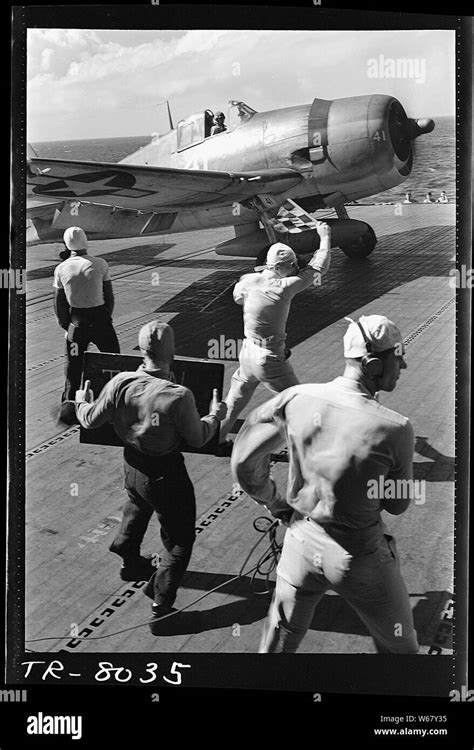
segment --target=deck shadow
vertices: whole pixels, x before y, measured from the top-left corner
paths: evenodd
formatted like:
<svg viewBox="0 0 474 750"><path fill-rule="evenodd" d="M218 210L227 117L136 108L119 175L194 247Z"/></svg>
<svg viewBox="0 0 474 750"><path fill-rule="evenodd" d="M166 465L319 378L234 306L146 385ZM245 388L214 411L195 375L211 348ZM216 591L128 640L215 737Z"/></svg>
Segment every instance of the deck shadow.
<svg viewBox="0 0 474 750"><path fill-rule="evenodd" d="M150 267L165 265L165 263L156 260L158 255L173 247L176 243L164 243L166 244L149 245L151 244L133 246L112 252L103 254L97 253L92 253L94 257L104 258L110 267L117 265L126 265ZM55 268L61 261L59 257L53 265L46 266L36 269L27 270L27 281L53 277Z"/></svg>
<svg viewBox="0 0 474 750"><path fill-rule="evenodd" d="M428 437L416 436L415 451L420 455L428 459L426 462L413 462L413 469L414 479L432 482L440 482L449 481L454 482L455 472L455 458L444 455L435 449L428 441Z"/></svg>
<svg viewBox="0 0 474 750"><path fill-rule="evenodd" d="M163 622L159 635L195 634L219 629L252 624L263 620L267 615L272 592L260 595L255 594L249 589L250 579L247 575L236 582L231 575L192 571L186 574L182 587L208 591L227 580L230 584L219 589L221 593L242 597L240 600L201 610L186 610L177 622L173 624L172 619ZM322 632L370 637L370 634L355 611L342 597L325 594L317 607L309 629ZM428 591L422 594L413 593L409 596L419 598L413 610L414 620L420 646L431 646L442 621L442 616L447 604L452 598L452 594L446 591ZM262 580L258 585L262 591L266 588ZM274 589L274 584L269 587Z"/></svg>
<svg viewBox="0 0 474 750"><path fill-rule="evenodd" d="M428 227L380 238L378 249L368 259L355 261L336 251L327 277L316 293L313 288L298 294L293 300L287 325L288 345L292 348L357 309L368 304L400 286L425 276L448 277L452 262L446 249L454 240L454 227ZM240 262L218 270L196 281L155 309L154 312L174 312L173 326L178 355L197 357L208 357L211 338L239 341L243 337L242 308L233 302L232 289L242 272L252 272L252 261L247 268ZM203 262L198 259L185 259L178 264L183 268L212 266L214 261ZM231 361L235 357L225 357Z"/></svg>

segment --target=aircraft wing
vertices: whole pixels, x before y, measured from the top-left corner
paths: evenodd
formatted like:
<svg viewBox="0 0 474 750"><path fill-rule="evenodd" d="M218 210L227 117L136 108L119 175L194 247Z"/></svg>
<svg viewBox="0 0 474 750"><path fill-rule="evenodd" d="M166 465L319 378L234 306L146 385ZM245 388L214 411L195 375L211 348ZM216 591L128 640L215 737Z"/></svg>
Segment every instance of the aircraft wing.
<svg viewBox="0 0 474 750"><path fill-rule="evenodd" d="M51 199L86 202L121 208L152 211L156 213L174 211L198 207L225 205L243 201L259 194L278 195L297 185L305 178L297 169L285 168L236 173L218 171L192 170L123 164L32 158L28 161L27 178L27 189L30 211L40 204L47 202L51 203Z"/></svg>

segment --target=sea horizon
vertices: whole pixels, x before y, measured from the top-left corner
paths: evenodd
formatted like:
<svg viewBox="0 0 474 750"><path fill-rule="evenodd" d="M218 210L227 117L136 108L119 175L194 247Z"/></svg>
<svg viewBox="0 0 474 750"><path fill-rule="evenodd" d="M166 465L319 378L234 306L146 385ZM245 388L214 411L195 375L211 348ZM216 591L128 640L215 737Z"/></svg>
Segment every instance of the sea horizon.
<svg viewBox="0 0 474 750"><path fill-rule="evenodd" d="M404 197L406 192L411 192L414 200L422 203L426 194L431 191L434 201L443 190L447 193L449 202L456 202L456 187L455 116L447 115L435 118L436 128L430 133L422 136L414 142L414 166L410 175L398 186L371 196L358 199L358 203L373 203L375 198L380 202L400 202ZM112 164L116 163L138 151L152 141L152 135L148 134L141 136L116 136L109 138L94 138L70 140L35 142L31 144L37 155L43 158L56 158Z"/></svg>

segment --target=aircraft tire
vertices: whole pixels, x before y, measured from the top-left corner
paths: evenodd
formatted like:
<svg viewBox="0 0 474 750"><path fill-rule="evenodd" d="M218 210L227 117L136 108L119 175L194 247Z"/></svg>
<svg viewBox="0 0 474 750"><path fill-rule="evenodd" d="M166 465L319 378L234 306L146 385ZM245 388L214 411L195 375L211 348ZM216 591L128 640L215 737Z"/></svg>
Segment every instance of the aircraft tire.
<svg viewBox="0 0 474 750"><path fill-rule="evenodd" d="M348 257L358 259L367 257L374 251L377 240L374 230L367 224L367 231L365 235L361 236L355 241L349 245L340 246L340 248Z"/></svg>

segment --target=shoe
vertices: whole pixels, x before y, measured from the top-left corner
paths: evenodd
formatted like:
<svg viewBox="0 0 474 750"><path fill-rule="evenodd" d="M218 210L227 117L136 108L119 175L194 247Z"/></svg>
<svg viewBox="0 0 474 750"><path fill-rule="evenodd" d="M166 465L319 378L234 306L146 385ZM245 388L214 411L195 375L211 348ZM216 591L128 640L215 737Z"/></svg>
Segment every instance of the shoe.
<svg viewBox="0 0 474 750"><path fill-rule="evenodd" d="M218 445L213 454L218 457L230 457L232 452L233 446L234 445L233 441L224 441Z"/></svg>
<svg viewBox="0 0 474 750"><path fill-rule="evenodd" d="M165 616L178 611L176 608L170 606L165 604L161 604L153 603L152 608L152 616L155 620Z"/></svg>
<svg viewBox="0 0 474 750"><path fill-rule="evenodd" d="M161 635L172 632L174 627L178 626L179 614L172 614L179 612L176 609L167 605L154 603L152 606L152 619L149 624L150 630L153 635Z"/></svg>
<svg viewBox="0 0 474 750"><path fill-rule="evenodd" d="M156 567L151 563L151 557L140 556L138 560L126 563L124 562L120 570L120 576L123 581L132 582L148 581L153 576L156 571Z"/></svg>

